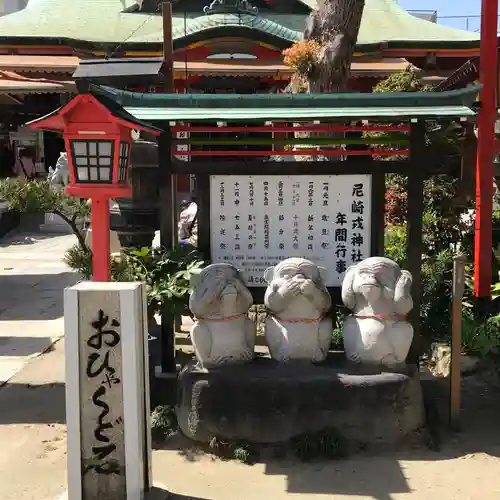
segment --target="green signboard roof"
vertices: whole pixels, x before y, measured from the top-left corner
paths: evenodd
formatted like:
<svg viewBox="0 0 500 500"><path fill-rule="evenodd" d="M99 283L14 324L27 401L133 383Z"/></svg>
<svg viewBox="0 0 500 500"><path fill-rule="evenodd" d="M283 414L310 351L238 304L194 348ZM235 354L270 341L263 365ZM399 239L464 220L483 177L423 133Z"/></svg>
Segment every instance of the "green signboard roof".
<svg viewBox="0 0 500 500"><path fill-rule="evenodd" d="M345 118L377 118L381 119L404 118L423 118L436 119L440 117L467 117L474 116L475 112L472 108L480 88L479 86L447 92L438 93L426 92L422 93L328 94L265 94L247 95L225 94L156 94L128 92L106 87L91 86L91 92L98 98L114 102L135 118L146 122L163 121L218 121L338 119Z"/></svg>
<svg viewBox="0 0 500 500"><path fill-rule="evenodd" d="M10 43L14 39L38 43L42 40L61 40L90 42L94 44L119 44L123 46L161 45L162 39L162 16L126 11L135 5L135 0L30 0L26 8L20 11L0 18L0 43ZM479 34L450 28L411 16L393 0L367 0L358 39L357 50L366 51L383 45L391 48L460 49L477 48L479 44ZM206 15L202 12L175 13L173 21L173 36L176 43L183 44L182 40L202 39L212 36L233 36L250 32L285 45L302 38L305 21L305 14L288 14L265 10L254 15L248 14L217 13ZM314 9L317 0L299 0L303 4Z"/></svg>

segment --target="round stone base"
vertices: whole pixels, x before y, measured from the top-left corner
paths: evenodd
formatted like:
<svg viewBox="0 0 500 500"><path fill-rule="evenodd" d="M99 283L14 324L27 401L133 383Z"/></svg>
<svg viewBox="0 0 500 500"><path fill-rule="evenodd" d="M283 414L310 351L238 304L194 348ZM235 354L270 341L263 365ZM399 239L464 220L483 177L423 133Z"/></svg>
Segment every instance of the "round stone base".
<svg viewBox="0 0 500 500"><path fill-rule="evenodd" d="M417 366L405 366L396 372L348 364L342 357L332 356L325 364L315 366L308 363L280 365L268 358L258 359L251 364L225 367L204 371L194 366L187 366L180 374L178 385L177 415L180 428L186 436L199 442L207 443L214 437L234 441L244 441L258 443L282 443L296 436L334 427L343 438L368 444L397 442L400 438L422 426L424 422L424 410L419 376Z"/></svg>

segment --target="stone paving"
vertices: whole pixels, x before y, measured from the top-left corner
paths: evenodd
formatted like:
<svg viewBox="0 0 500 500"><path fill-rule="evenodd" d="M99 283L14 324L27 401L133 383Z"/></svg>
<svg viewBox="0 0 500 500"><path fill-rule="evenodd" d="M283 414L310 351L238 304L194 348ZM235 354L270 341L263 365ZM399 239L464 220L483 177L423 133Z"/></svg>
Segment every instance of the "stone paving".
<svg viewBox="0 0 500 500"><path fill-rule="evenodd" d="M62 261L63 253L75 243L75 237L71 235L56 235L19 233L4 237L0 243L0 385L4 384L16 373L24 367L29 360L50 348L54 341L63 336L63 304L62 299L63 289L76 283L78 277Z"/></svg>

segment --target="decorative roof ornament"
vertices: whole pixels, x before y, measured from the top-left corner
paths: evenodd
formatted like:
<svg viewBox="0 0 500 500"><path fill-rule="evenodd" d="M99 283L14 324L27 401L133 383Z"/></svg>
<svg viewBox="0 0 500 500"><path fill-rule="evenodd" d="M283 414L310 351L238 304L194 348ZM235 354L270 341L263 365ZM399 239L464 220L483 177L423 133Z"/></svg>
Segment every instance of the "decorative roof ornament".
<svg viewBox="0 0 500 500"><path fill-rule="evenodd" d="M258 15L258 8L252 5L249 0L212 0L210 4L204 7L203 11L206 15L215 14L226 13L245 14Z"/></svg>

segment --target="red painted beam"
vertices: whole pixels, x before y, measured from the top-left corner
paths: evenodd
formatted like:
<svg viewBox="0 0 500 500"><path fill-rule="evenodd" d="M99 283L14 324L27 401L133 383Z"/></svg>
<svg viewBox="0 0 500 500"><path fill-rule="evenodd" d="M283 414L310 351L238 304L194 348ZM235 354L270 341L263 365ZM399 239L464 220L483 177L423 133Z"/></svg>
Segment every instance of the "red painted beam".
<svg viewBox="0 0 500 500"><path fill-rule="evenodd" d="M327 156L398 156L396 155L406 156L410 154L409 149L387 150L371 150L347 151L339 149L333 150L324 150L306 149L308 150L290 151L230 151L226 150L220 151L195 151L179 152L173 153L173 156L205 156L209 157L216 156L239 156L243 157L256 156L316 156L320 155Z"/></svg>
<svg viewBox="0 0 500 500"><path fill-rule="evenodd" d="M294 127L286 125L277 125L275 126L254 126L208 127L202 126L198 127L186 126L176 126L172 127L172 132L208 133L248 132L266 132L270 133L277 132L306 132L310 131L333 132L386 132L391 131L410 132L411 126L381 126L377 125L369 126L346 126L324 125L307 125Z"/></svg>
<svg viewBox="0 0 500 500"><path fill-rule="evenodd" d="M480 74L480 80L483 86L480 94L481 108L478 120L478 136L476 176L476 209L475 232L474 293L476 297L489 297L491 293L492 271L492 222L493 200L493 162L495 150L495 140L494 129L497 112L496 111L497 98L496 93L498 73L498 35L497 31L498 15L498 0L482 0L481 25Z"/></svg>

